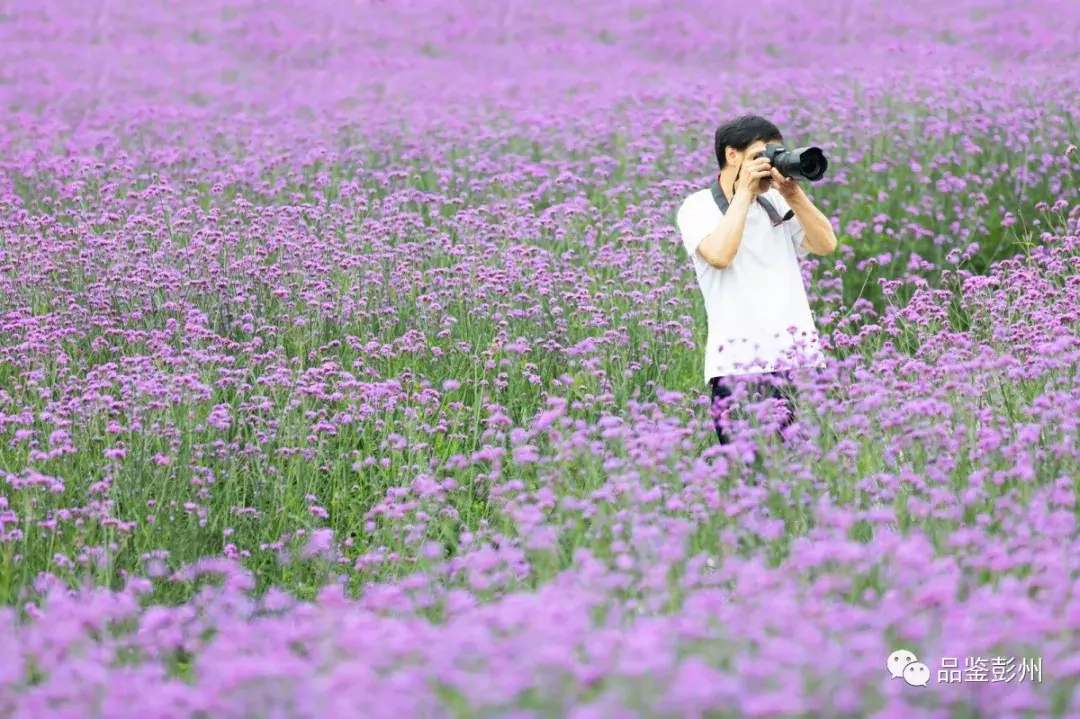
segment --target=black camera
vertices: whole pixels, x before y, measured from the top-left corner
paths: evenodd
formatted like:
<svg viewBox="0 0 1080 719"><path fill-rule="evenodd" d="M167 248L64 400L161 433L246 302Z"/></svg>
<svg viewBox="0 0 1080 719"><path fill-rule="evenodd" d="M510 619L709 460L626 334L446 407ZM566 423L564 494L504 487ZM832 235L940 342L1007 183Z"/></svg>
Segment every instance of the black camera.
<svg viewBox="0 0 1080 719"><path fill-rule="evenodd" d="M786 177L814 182L820 180L824 175L828 166L828 162L822 150L817 147L806 147L788 151L782 144L772 143L767 145L761 156L767 158L771 164L778 172Z"/></svg>

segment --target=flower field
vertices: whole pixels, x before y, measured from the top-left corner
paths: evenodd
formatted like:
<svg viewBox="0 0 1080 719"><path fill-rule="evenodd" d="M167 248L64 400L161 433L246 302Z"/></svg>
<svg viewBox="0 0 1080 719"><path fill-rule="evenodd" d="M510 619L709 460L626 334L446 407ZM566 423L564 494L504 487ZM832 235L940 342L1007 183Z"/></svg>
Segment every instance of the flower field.
<svg viewBox="0 0 1080 719"><path fill-rule="evenodd" d="M454 718L1067 717L1080 715L1080 153L1080 6L1072 0L793 0L786 2L494 0L259 0L126 3L116 0L10 0L0 5L0 669L2 719ZM792 146L819 144L831 159L827 178L805 188L837 228L838 252L804 261L806 287L829 358L826 369L800 375L799 432L786 443L773 442L769 407L746 404L738 444L717 447L701 377L705 309L673 220L680 201L716 175L711 134L720 121L744 111L772 118ZM904 648L930 669L925 687L892 677L886 659Z"/></svg>

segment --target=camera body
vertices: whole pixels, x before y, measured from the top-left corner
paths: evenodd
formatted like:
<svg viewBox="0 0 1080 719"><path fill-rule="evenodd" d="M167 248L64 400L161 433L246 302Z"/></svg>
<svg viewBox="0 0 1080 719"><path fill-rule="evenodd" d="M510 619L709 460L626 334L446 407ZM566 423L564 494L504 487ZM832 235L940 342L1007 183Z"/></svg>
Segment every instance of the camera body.
<svg viewBox="0 0 1080 719"><path fill-rule="evenodd" d="M780 143L770 143L766 147L761 156L767 158L775 169L782 175L786 177L813 182L820 180L824 175L828 167L828 162L822 150L817 147L807 147L790 150Z"/></svg>

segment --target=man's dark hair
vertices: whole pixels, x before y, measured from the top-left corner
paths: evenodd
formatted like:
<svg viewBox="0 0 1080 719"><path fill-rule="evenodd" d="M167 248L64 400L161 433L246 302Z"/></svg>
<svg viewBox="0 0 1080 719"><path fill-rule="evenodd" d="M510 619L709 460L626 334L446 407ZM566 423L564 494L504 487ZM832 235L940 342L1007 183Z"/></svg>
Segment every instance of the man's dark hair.
<svg viewBox="0 0 1080 719"><path fill-rule="evenodd" d="M733 119L719 126L715 132L714 145L719 168L723 170L726 164L726 148L731 147L738 151L742 151L757 141L782 141L782 136L776 125L762 117L754 115L744 115Z"/></svg>

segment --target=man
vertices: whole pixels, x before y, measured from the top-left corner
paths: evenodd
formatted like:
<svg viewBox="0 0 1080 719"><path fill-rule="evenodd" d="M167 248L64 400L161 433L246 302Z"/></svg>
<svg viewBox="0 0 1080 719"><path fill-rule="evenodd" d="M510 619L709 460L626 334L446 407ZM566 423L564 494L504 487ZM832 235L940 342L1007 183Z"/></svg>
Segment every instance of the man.
<svg viewBox="0 0 1080 719"><path fill-rule="evenodd" d="M830 221L812 203L795 180L783 176L761 155L767 143L783 141L777 126L760 116L741 116L717 128L714 146L720 173L712 185L689 196L678 210L677 223L685 247L691 258L705 303L708 327L704 378L710 384L713 403L732 394L735 380L748 376L772 387L766 394L786 401L788 418L781 423L781 430L793 421L794 408L786 370L820 364L822 358L799 264L808 254L827 255L835 251L837 240ZM729 444L731 439L719 417L714 421L720 444Z"/></svg>

